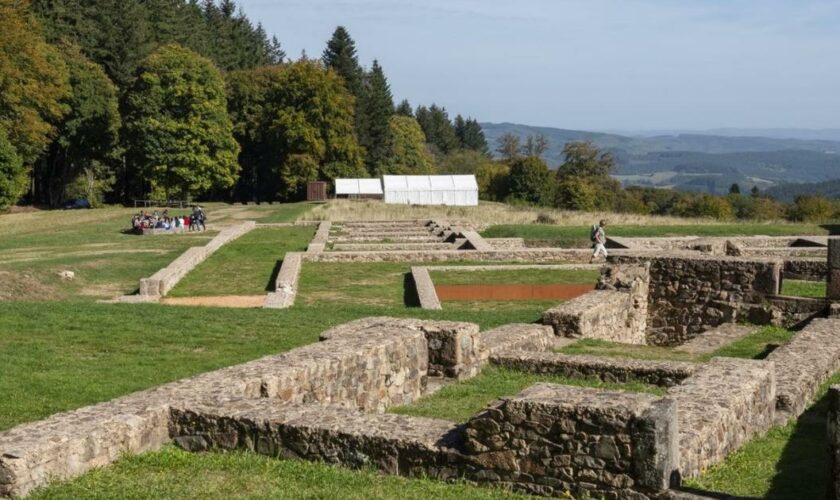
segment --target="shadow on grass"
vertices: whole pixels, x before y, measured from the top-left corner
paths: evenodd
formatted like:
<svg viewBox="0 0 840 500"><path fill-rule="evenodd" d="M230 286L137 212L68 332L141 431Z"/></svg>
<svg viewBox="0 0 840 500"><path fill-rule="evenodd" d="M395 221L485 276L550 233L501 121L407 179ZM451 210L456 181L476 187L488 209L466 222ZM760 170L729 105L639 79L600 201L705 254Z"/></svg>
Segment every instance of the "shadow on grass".
<svg viewBox="0 0 840 500"><path fill-rule="evenodd" d="M828 460L829 456L826 438L826 423L828 407L828 396L823 396L818 402L796 420L794 431L787 442L780 458L776 465L776 474L766 498L779 500L786 499L824 498L827 486L827 478L829 469Z"/></svg>
<svg viewBox="0 0 840 500"><path fill-rule="evenodd" d="M410 272L403 275L403 300L406 307L420 307L420 302L415 283L412 275Z"/></svg>
<svg viewBox="0 0 840 500"><path fill-rule="evenodd" d="M283 260L278 260L276 263L264 290L267 292L271 292L275 291L275 285L277 277L282 266Z"/></svg>
<svg viewBox="0 0 840 500"><path fill-rule="evenodd" d="M819 226L828 231L829 235L840 235L840 224L823 224Z"/></svg>

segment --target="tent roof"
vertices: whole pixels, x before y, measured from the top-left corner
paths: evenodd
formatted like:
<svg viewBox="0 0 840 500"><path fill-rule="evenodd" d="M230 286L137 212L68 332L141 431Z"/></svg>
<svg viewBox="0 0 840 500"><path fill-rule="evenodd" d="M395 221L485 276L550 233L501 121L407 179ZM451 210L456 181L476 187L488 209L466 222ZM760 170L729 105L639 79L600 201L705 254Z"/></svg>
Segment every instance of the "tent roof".
<svg viewBox="0 0 840 500"><path fill-rule="evenodd" d="M410 176L386 175L382 177L385 191L441 191L443 190L454 191L468 190L470 191L479 189L474 175L438 175Z"/></svg>
<svg viewBox="0 0 840 500"><path fill-rule="evenodd" d="M371 179L363 178L361 179L335 179L335 185L336 189L335 193L338 195L378 195L383 193L382 185L380 179Z"/></svg>

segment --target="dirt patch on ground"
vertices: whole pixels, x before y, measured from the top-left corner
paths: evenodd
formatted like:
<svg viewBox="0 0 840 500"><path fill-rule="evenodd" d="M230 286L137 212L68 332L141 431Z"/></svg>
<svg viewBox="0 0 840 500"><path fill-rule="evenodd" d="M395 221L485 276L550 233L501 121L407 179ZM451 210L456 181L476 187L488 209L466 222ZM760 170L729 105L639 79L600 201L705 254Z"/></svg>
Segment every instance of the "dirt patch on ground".
<svg viewBox="0 0 840 500"><path fill-rule="evenodd" d="M53 289L39 281L36 277L29 273L11 272L0 271L0 301L21 300L50 300L56 298L56 293Z"/></svg>
<svg viewBox="0 0 840 500"><path fill-rule="evenodd" d="M265 299L265 295L242 296L234 296L213 296L191 297L173 297L161 299L160 303L170 305L197 306L222 307L235 308L262 308Z"/></svg>

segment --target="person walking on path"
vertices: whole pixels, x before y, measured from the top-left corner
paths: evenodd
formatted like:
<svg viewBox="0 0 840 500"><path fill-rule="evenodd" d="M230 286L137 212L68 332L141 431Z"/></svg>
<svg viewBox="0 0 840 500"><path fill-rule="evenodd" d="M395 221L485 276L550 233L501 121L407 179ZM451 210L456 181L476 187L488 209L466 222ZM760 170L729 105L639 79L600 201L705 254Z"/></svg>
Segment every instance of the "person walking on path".
<svg viewBox="0 0 840 500"><path fill-rule="evenodd" d="M605 245L606 241L605 228L606 224L606 220L600 220L599 223L592 226L591 231L590 238L593 243L594 251L589 262L593 263L600 253L603 253L604 258L606 259L608 255Z"/></svg>

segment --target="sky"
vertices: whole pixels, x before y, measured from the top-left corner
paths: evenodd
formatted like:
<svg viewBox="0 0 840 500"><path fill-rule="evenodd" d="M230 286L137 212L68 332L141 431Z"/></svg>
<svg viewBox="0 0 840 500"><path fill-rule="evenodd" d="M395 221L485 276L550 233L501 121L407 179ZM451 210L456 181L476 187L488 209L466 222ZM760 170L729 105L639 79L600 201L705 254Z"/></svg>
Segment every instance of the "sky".
<svg viewBox="0 0 840 500"><path fill-rule="evenodd" d="M408 98L412 105L436 103L445 106L452 116L459 113L486 122L508 122L584 130L708 129L722 127L749 128L840 128L840 1L779 0L276 0L238 0L250 20L262 23L267 32L277 36L289 56L297 59L304 49L309 57L319 57L337 24L345 26L355 40L361 63L368 68L376 58L383 67L396 101Z"/></svg>

